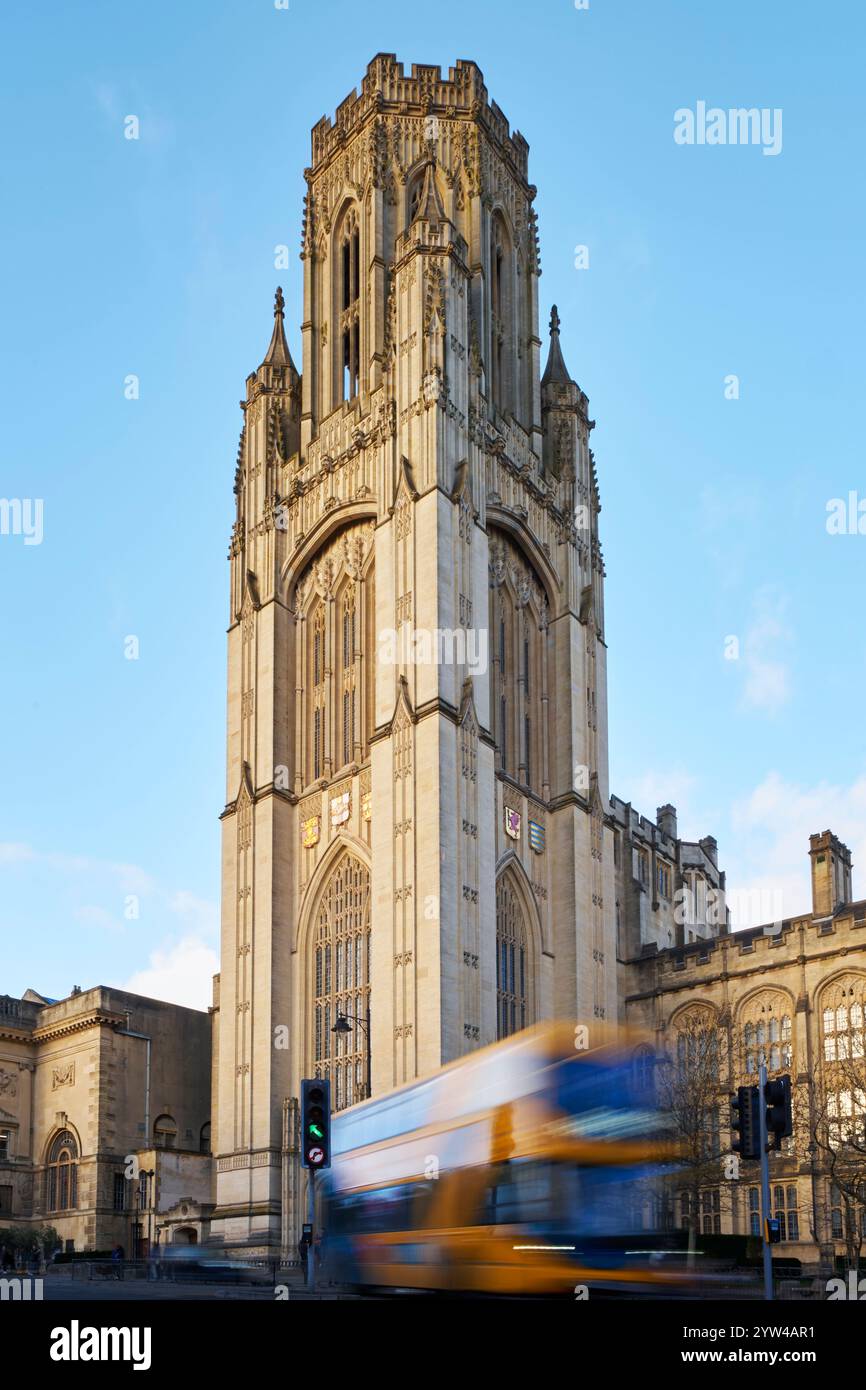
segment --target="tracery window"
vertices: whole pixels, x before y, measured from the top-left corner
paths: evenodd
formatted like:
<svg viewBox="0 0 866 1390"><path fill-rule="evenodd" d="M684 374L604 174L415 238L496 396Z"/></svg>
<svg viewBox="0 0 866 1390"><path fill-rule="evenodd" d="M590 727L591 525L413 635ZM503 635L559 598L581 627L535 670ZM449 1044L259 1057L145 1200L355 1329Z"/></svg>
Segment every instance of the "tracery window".
<svg viewBox="0 0 866 1390"><path fill-rule="evenodd" d="M783 1186L775 1185L772 1192L774 1215L779 1221L780 1227L781 1240L798 1241L799 1237L798 1191L796 1185Z"/></svg>
<svg viewBox="0 0 866 1390"><path fill-rule="evenodd" d="M353 207L348 210L341 225L338 240L339 310L341 357L341 400L352 401L358 395L360 372L360 239L357 210Z"/></svg>
<svg viewBox="0 0 866 1390"><path fill-rule="evenodd" d="M497 1024L497 1037L501 1039L525 1028L533 1021L532 1011L529 939L518 894L511 881L511 874L507 869L497 882L496 899Z"/></svg>
<svg viewBox="0 0 866 1390"><path fill-rule="evenodd" d="M489 629L491 634L494 694L493 709L497 765L499 770L543 797L550 758L545 736L550 723L544 718L546 694L548 688L546 602L542 585L520 551L504 538L496 537L492 543L490 607Z"/></svg>
<svg viewBox="0 0 866 1390"><path fill-rule="evenodd" d="M677 1056L677 1069L681 1077L692 1077L697 1086L706 1087L720 1075L720 1045L719 1034L713 1018L708 1014L694 1014L685 1015L677 1024L676 1052Z"/></svg>
<svg viewBox="0 0 866 1390"><path fill-rule="evenodd" d="M831 1062L864 1059L864 991L857 991L852 982L825 993L822 1012L823 1055L825 1061Z"/></svg>
<svg viewBox="0 0 866 1390"><path fill-rule="evenodd" d="M669 865L659 860L657 867L657 886L659 895L669 900L671 897L671 869Z"/></svg>
<svg viewBox="0 0 866 1390"><path fill-rule="evenodd" d="M720 1191L716 1189L704 1189L698 1194L685 1189L680 1194L680 1228L688 1230L694 1225L696 1231L706 1234L721 1234L721 1212Z"/></svg>
<svg viewBox="0 0 866 1390"><path fill-rule="evenodd" d="M513 310L510 278L512 271L512 251L510 237L503 217L497 213L492 220L490 256L491 294L491 398L501 411L513 410L513 402L511 386L511 362L513 335Z"/></svg>
<svg viewBox="0 0 866 1390"><path fill-rule="evenodd" d="M312 636L310 646L310 678L308 688L311 700L310 759L311 780L319 780L324 774L326 699L325 618L324 605L321 600L316 603L310 623Z"/></svg>
<svg viewBox="0 0 866 1390"><path fill-rule="evenodd" d="M761 995L747 1005L741 1033L742 1051L742 1068L747 1077L756 1077L762 1063L770 1073L788 1070L792 1063L792 1019L787 1000L781 995L773 996Z"/></svg>
<svg viewBox="0 0 866 1390"><path fill-rule="evenodd" d="M338 761L344 765L352 761L354 755L356 707L355 607L355 584L348 584L344 590L340 605L340 653L341 657L339 687L340 691L340 745L341 755Z"/></svg>
<svg viewBox="0 0 866 1390"><path fill-rule="evenodd" d="M367 1033L354 1020L359 1019L364 1026L370 998L369 975L370 925L370 878L368 868L355 856L345 852L331 872L318 909L312 965L313 985L313 1052L315 1075L330 1079L333 1109L342 1109L364 1098L366 1093ZM349 1032L336 1034L332 1031L340 1015L344 1015L354 1024Z"/></svg>
<svg viewBox="0 0 866 1390"><path fill-rule="evenodd" d="M334 777L350 763L362 764L367 759L373 726L376 656L375 581L370 549L372 545L372 524L363 523L345 529L313 559L298 580L296 616L298 620L295 684L299 700L297 715L297 790Z"/></svg>
<svg viewBox="0 0 866 1390"><path fill-rule="evenodd" d="M848 976L826 988L820 998L823 1069L822 1087L829 1145L834 1151L851 1144L861 1151L866 1139L866 1052L864 1030L866 1023L866 981L861 977Z"/></svg>
<svg viewBox="0 0 866 1390"><path fill-rule="evenodd" d="M850 1142L861 1149L866 1139L866 1089L857 1086L849 1087L843 1086L838 1089L829 1091L826 1097L827 1124L830 1147L835 1150Z"/></svg>
<svg viewBox="0 0 866 1390"><path fill-rule="evenodd" d="M47 1211L63 1211L76 1209L77 1203L77 1172L79 1155L77 1141L71 1131L63 1130L53 1139L48 1154L46 1174L45 1201Z"/></svg>

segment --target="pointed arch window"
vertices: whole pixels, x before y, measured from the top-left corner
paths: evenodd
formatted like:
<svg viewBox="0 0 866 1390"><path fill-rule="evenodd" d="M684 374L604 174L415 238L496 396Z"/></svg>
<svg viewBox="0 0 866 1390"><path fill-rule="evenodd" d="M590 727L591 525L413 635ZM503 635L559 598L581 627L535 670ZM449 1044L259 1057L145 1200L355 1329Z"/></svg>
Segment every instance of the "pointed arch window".
<svg viewBox="0 0 866 1390"><path fill-rule="evenodd" d="M373 529L370 522L344 530L312 560L298 581L299 603L295 662L296 688L300 696L296 728L299 753L296 784L298 790L332 778L352 762L360 765L368 758L374 718L376 629L374 561L370 553L371 538L362 534L364 528Z"/></svg>
<svg viewBox="0 0 866 1390"><path fill-rule="evenodd" d="M412 185L409 200L409 211L408 222L410 226L414 221L418 213L424 184L424 174L420 173L415 179Z"/></svg>
<svg viewBox="0 0 866 1390"><path fill-rule="evenodd" d="M790 1068L792 1056L792 1019L782 998L768 1000L764 998L753 1002L749 1009L749 1015L743 1023L741 1037L743 1064L742 1068L747 1076L757 1075L761 1064L765 1064L769 1072L777 1072Z"/></svg>
<svg viewBox="0 0 866 1390"><path fill-rule="evenodd" d="M356 1026L346 1033L331 1032L339 1016L364 1019L369 1006L370 878L368 868L355 856L347 853L340 858L331 873L321 899L316 926L312 972L314 990L313 1061L315 1075L331 1080L333 1108L342 1109L364 1098L366 1091L365 1031Z"/></svg>
<svg viewBox="0 0 866 1390"><path fill-rule="evenodd" d="M311 711L309 765L312 776L311 780L317 781L324 776L325 756L326 686L325 613L324 605L320 599L316 604L309 621L311 634L308 685L312 707Z"/></svg>
<svg viewBox="0 0 866 1390"><path fill-rule="evenodd" d="M529 938L519 898L511 880L511 875L507 870L497 882L496 901L497 1030L497 1038L501 1039L518 1032L532 1023L531 970Z"/></svg>
<svg viewBox="0 0 866 1390"><path fill-rule="evenodd" d="M511 290L512 254L511 240L503 217L498 212L493 219L491 231L490 264L491 286L490 298L491 308L491 400L502 412L513 409L511 386L511 361L513 337L513 311Z"/></svg>
<svg viewBox="0 0 866 1390"><path fill-rule="evenodd" d="M341 700L340 717L340 764L345 765L353 760L355 743L356 679L355 640L356 598L355 584L348 584L344 590L340 602L340 696Z"/></svg>
<svg viewBox="0 0 866 1390"><path fill-rule="evenodd" d="M340 397L343 401L351 401L358 395L360 371L360 239L357 210L351 207L343 219L338 240L339 311L341 360Z"/></svg>
<svg viewBox="0 0 866 1390"><path fill-rule="evenodd" d="M507 539L497 534L492 544L489 626L491 638L494 732L498 770L545 797L549 791L549 772L553 759L548 730L551 723L546 717L550 656L547 637L546 600L542 583L522 552Z"/></svg>
<svg viewBox="0 0 866 1390"><path fill-rule="evenodd" d="M74 1210L77 1206L77 1179L79 1154L77 1142L71 1131L63 1130L53 1139L48 1153L46 1173L45 1202L47 1211L63 1211Z"/></svg>
<svg viewBox="0 0 866 1390"><path fill-rule="evenodd" d="M822 1013L823 1055L826 1062L860 1061L866 1054L866 1031L864 1027L866 1014L866 981L862 987L856 989L854 983L846 983L836 987L834 991L825 995Z"/></svg>
<svg viewBox="0 0 866 1390"><path fill-rule="evenodd" d="M504 584L499 591L498 659L499 717L496 733L499 752L499 764L502 771L509 774L516 773L515 761L519 761L519 749L515 758L509 725L513 717L516 682L513 677L511 654L513 627L513 605L510 592Z"/></svg>

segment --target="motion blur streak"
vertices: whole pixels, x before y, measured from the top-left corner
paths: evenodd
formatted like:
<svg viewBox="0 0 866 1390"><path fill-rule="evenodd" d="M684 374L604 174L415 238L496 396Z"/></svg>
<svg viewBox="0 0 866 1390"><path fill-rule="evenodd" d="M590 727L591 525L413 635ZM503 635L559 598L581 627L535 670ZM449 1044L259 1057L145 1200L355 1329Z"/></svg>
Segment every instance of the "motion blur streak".
<svg viewBox="0 0 866 1390"><path fill-rule="evenodd" d="M481 1293L574 1295L575 1285L644 1290L681 1283L681 1273L666 1266L658 1232L642 1234L643 1221L634 1215L649 1208L656 1179L671 1156L663 1121L645 1093L646 1052L639 1072L635 1064L636 1039L595 1024L587 1031L593 1045L577 1051L575 1039L587 1032L559 1022L530 1029L451 1064L436 1075L340 1113L333 1122L333 1167L320 1183L321 1270L326 1279L368 1288L448 1290Z"/></svg>

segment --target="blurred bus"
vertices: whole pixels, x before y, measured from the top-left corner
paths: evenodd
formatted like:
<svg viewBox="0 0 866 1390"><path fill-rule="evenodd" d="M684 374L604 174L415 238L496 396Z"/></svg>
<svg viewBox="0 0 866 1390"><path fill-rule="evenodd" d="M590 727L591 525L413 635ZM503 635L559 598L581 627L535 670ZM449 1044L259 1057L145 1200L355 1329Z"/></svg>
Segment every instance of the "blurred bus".
<svg viewBox="0 0 866 1390"><path fill-rule="evenodd" d="M667 1262L662 1236L640 1230L633 1213L652 1202L653 1182L673 1152L635 1059L636 1039L597 1024L586 1030L552 1022L523 1032L452 1063L433 1076L338 1113L332 1120L332 1168L318 1178L321 1271L327 1280L363 1287L519 1294L573 1293L577 1285L661 1292L682 1278Z"/></svg>

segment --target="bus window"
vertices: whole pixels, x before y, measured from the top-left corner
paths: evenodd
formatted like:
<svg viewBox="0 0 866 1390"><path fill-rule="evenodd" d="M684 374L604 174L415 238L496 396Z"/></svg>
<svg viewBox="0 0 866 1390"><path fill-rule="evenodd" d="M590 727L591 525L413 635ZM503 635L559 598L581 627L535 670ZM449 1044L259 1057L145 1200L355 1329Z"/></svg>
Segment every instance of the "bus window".
<svg viewBox="0 0 866 1390"><path fill-rule="evenodd" d="M550 1220L552 1204L552 1163L528 1159L516 1159L495 1165L490 1171L481 1224L492 1225L545 1222Z"/></svg>

